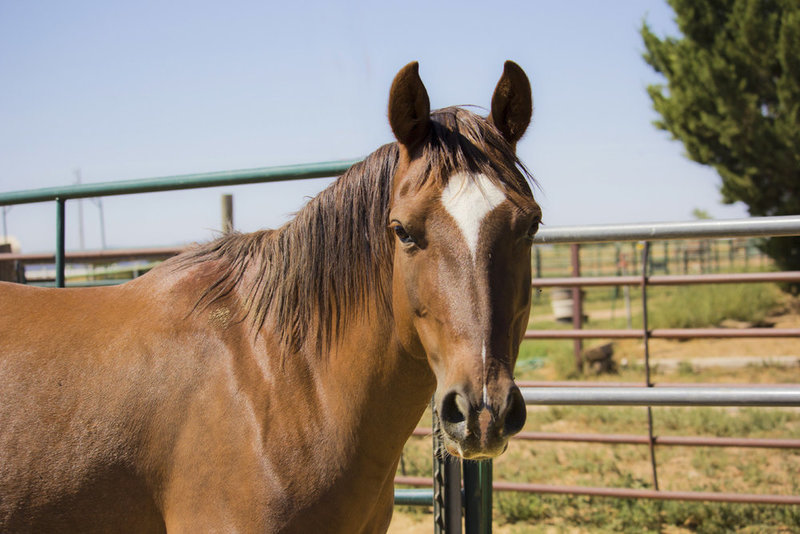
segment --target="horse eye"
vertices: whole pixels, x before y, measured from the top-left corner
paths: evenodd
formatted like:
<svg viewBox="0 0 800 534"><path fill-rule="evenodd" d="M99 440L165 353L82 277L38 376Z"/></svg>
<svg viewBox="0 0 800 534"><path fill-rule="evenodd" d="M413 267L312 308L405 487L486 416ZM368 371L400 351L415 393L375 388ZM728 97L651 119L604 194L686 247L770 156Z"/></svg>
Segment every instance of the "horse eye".
<svg viewBox="0 0 800 534"><path fill-rule="evenodd" d="M413 244L415 241L406 231L400 224L394 224L393 228L396 235L401 242L405 244Z"/></svg>
<svg viewBox="0 0 800 534"><path fill-rule="evenodd" d="M541 218L537 217L533 222L530 227L528 233L528 237L529 239L533 239L533 238L538 231L539 227L541 223Z"/></svg>

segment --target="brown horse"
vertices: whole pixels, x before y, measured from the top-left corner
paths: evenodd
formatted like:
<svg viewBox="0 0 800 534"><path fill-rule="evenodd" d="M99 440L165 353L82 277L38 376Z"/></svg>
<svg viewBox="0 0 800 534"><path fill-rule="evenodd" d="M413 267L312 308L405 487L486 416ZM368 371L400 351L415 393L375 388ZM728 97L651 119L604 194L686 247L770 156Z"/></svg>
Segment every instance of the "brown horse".
<svg viewBox="0 0 800 534"><path fill-rule="evenodd" d="M387 529L393 509L393 479L401 450L434 393L448 451L464 458L489 458L500 454L525 421L525 405L511 376L530 311L530 246L541 217L525 170L515 155L515 145L530 121L532 107L529 81L517 65L508 61L493 97L488 120L456 107L432 112L415 62L398 72L390 92L389 117L397 142L378 149L305 206L292 221L277 230L227 235L166 262L142 277L115 288L42 289L10 284L0 285L0 532L381 532Z"/></svg>

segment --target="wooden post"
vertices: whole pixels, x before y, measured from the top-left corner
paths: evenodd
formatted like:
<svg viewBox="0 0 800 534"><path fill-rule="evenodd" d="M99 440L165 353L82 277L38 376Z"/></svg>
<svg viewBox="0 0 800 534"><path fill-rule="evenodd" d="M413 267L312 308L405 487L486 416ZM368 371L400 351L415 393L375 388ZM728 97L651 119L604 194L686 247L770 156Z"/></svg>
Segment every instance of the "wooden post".
<svg viewBox="0 0 800 534"><path fill-rule="evenodd" d="M233 231L234 226L233 223L233 198L231 194L223 194L221 197L221 206L222 222L221 227L223 234L227 234Z"/></svg>
<svg viewBox="0 0 800 534"><path fill-rule="evenodd" d="M9 282L16 281L15 262L12 260L7 260L3 261L0 261L0 281L7 281ZM0 243L0 253L8 253L12 252L10 243Z"/></svg>

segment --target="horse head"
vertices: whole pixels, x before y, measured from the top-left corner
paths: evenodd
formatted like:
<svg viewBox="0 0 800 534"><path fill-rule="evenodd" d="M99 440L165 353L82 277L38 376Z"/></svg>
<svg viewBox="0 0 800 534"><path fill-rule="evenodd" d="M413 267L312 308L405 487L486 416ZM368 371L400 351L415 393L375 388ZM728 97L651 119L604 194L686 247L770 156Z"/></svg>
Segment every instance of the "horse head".
<svg viewBox="0 0 800 534"><path fill-rule="evenodd" d="M513 371L529 317L531 298L531 245L542 215L515 154L516 144L527 128L533 111L530 83L520 67L508 61L493 95L488 119L459 108L449 108L431 113L427 92L419 76L417 63L410 63L397 74L390 91L389 120L401 150L392 186L388 230L393 241L392 307L399 341L412 357L427 359L437 382L433 403L441 421L445 446L450 453L468 459L494 458L505 450L508 438L521 430L526 418L525 402L513 378Z"/></svg>

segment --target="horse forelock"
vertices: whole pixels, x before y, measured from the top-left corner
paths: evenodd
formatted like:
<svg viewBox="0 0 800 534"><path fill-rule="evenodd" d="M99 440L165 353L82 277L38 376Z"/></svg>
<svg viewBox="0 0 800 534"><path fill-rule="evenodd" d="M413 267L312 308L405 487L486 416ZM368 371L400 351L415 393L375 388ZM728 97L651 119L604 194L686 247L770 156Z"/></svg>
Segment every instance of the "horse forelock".
<svg viewBox="0 0 800 534"><path fill-rule="evenodd" d="M233 299L234 319L248 322L256 334L268 321L276 325L275 334L284 354L307 350L322 354L327 352L351 319L358 314L391 314L392 243L387 228L392 182L398 165L399 145L393 143L383 146L355 165L297 212L294 218L278 229L244 234L232 233L187 252L176 264L181 268L208 261L217 262L216 274L197 300L196 311L226 299ZM531 196L529 183L536 183L497 130L482 117L461 108L451 107L431 113L433 128L420 153L426 171L413 179L416 187L435 185L444 188L450 176L461 171L488 177L513 195Z"/></svg>
<svg viewBox="0 0 800 534"><path fill-rule="evenodd" d="M449 107L434 111L431 115L432 121L431 135L422 148L422 158L427 162L427 171L421 180L428 183L433 179L440 188L446 187L450 177L463 172L472 176L485 175L493 184L501 187L511 195L532 196L531 185L537 185L532 175L517 157L514 147L507 142L500 131L488 120L466 109L459 107Z"/></svg>

